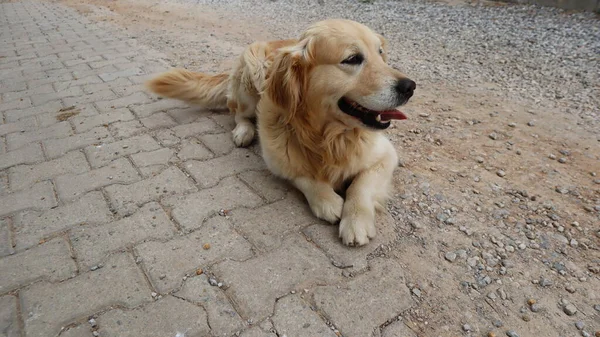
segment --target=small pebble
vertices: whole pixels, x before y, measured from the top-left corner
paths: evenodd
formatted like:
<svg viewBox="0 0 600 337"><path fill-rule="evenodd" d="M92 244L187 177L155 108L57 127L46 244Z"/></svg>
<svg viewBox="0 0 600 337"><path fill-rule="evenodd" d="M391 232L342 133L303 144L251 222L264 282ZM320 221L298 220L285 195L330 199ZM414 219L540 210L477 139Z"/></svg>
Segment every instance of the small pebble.
<svg viewBox="0 0 600 337"><path fill-rule="evenodd" d="M519 337L519 336L515 331L511 330L510 330L506 332L506 335L509 337Z"/></svg>
<svg viewBox="0 0 600 337"><path fill-rule="evenodd" d="M523 321L528 322L532 319L531 318L529 315L525 314L522 316Z"/></svg>
<svg viewBox="0 0 600 337"><path fill-rule="evenodd" d="M537 301L535 299L531 298L530 299L529 298L527 302L531 307L531 305L536 304Z"/></svg>
<svg viewBox="0 0 600 337"><path fill-rule="evenodd" d="M594 309L597 311L600 311L600 304L596 304L598 305L594 305Z"/></svg>
<svg viewBox="0 0 600 337"><path fill-rule="evenodd" d="M203 249L206 250L207 250L211 248L211 245L208 243L206 243L203 245Z"/></svg>
<svg viewBox="0 0 600 337"><path fill-rule="evenodd" d="M575 323L576 328L579 330L583 330L585 326L585 323L581 321L579 321Z"/></svg>
<svg viewBox="0 0 600 337"><path fill-rule="evenodd" d="M532 312L536 313L540 311L541 310L541 306L540 305L536 303L536 304L531 305L531 308L530 308Z"/></svg>
<svg viewBox="0 0 600 337"><path fill-rule="evenodd" d="M526 124L531 127L535 126L535 122L532 120L533 121L530 121Z"/></svg>
<svg viewBox="0 0 600 337"><path fill-rule="evenodd" d="M591 337L591 335L587 332L586 331L582 331L581 334L583 337Z"/></svg>
<svg viewBox="0 0 600 337"><path fill-rule="evenodd" d="M567 304L563 309L563 310L567 315L572 316L576 314L577 312L577 308L572 304Z"/></svg>
<svg viewBox="0 0 600 337"><path fill-rule="evenodd" d="M494 132L490 134L489 133L489 138L493 140L497 140L498 139L498 135Z"/></svg>
<svg viewBox="0 0 600 337"><path fill-rule="evenodd" d="M496 172L499 177L504 177L506 175L505 171L501 170L499 170Z"/></svg>
<svg viewBox="0 0 600 337"><path fill-rule="evenodd" d="M555 160L556 158L557 157L553 154L549 154L548 157L550 159Z"/></svg>
<svg viewBox="0 0 600 337"><path fill-rule="evenodd" d="M91 326L93 328L95 328L97 325L97 323L94 318L90 319L88 322Z"/></svg>
<svg viewBox="0 0 600 337"><path fill-rule="evenodd" d="M472 329L470 325L468 324L464 324L462 327L463 330L467 332L471 331Z"/></svg>
<svg viewBox="0 0 600 337"><path fill-rule="evenodd" d="M568 160L564 157L562 157L558 160L560 164L561 163L566 163L567 161Z"/></svg>
<svg viewBox="0 0 600 337"><path fill-rule="evenodd" d="M570 293L575 293L576 291L575 287L572 285L570 284L566 286L565 289Z"/></svg>
<svg viewBox="0 0 600 337"><path fill-rule="evenodd" d="M483 163L484 162L484 158L479 156L474 159L479 163Z"/></svg>
<svg viewBox="0 0 600 337"><path fill-rule="evenodd" d="M540 281L540 286L544 287L548 287L552 285L554 283L550 280L545 278L541 278Z"/></svg>
<svg viewBox="0 0 600 337"><path fill-rule="evenodd" d="M516 127L516 123L512 122L507 125L510 127Z"/></svg>
<svg viewBox="0 0 600 337"><path fill-rule="evenodd" d="M497 337L497 335L493 332L489 332L487 335L487 337Z"/></svg>
<svg viewBox="0 0 600 337"><path fill-rule="evenodd" d="M494 326L499 328L500 327L504 326L503 325L503 322L500 320L495 320L493 323Z"/></svg>
<svg viewBox="0 0 600 337"><path fill-rule="evenodd" d="M211 286L216 286L218 285L218 281L215 279L211 277L208 281Z"/></svg>
<svg viewBox="0 0 600 337"><path fill-rule="evenodd" d="M92 334L93 337L99 337L100 335L98 331L93 331Z"/></svg>
<svg viewBox="0 0 600 337"><path fill-rule="evenodd" d="M447 252L445 255L445 259L450 262L454 262L456 260L457 254L453 252Z"/></svg>

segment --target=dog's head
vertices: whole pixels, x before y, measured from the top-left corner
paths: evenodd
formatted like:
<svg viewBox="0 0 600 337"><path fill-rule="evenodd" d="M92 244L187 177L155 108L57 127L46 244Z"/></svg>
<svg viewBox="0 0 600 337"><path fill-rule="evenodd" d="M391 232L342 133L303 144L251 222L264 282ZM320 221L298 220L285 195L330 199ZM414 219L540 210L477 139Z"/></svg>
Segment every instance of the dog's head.
<svg viewBox="0 0 600 337"><path fill-rule="evenodd" d="M318 22L307 29L295 45L280 49L274 60L266 85L266 92L274 103L286 110L288 122L302 113L311 113L310 119L315 118L324 123L339 122L350 128L363 127L374 129L386 129L392 119L406 119L405 115L395 108L408 102L416 87L415 82L387 64L387 47L385 38L363 25L353 21L336 19Z"/></svg>

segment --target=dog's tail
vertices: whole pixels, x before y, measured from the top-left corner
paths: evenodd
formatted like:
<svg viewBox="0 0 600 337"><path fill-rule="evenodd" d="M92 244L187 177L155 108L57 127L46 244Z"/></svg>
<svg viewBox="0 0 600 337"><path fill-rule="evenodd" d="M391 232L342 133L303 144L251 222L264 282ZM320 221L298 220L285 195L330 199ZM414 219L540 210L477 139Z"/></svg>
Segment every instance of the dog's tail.
<svg viewBox="0 0 600 337"><path fill-rule="evenodd" d="M158 75L146 83L146 87L151 91L161 96L180 100L195 105L199 105L211 109L227 109L227 94L229 78L228 74L209 75L176 68Z"/></svg>

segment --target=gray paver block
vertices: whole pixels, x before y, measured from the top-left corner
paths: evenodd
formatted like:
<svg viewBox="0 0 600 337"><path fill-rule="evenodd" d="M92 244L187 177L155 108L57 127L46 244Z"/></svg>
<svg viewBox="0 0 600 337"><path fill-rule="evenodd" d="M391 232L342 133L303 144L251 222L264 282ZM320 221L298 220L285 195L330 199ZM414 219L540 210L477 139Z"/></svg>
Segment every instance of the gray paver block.
<svg viewBox="0 0 600 337"><path fill-rule="evenodd" d="M53 111L45 113L40 114L36 116L40 127L46 127L62 122L56 117L61 113L60 109L59 111ZM81 106L75 107L71 112L77 113L75 117L72 116L66 119L68 120L73 120L74 118L88 117L98 115L98 113L95 108L92 104L89 104Z"/></svg>
<svg viewBox="0 0 600 337"><path fill-rule="evenodd" d="M90 103L109 100L117 98L116 94L110 90L107 89L105 90L98 91L88 95L84 95L73 97L63 99L64 104L67 106L76 106L88 103Z"/></svg>
<svg viewBox="0 0 600 337"><path fill-rule="evenodd" d="M273 333L271 333L265 332L258 327L257 328L256 326L243 332L240 336L241 337L277 337L277 335ZM288 336L291 337L293 336Z"/></svg>
<svg viewBox="0 0 600 337"><path fill-rule="evenodd" d="M0 169L4 169L15 165L26 164L30 164L38 162L43 160L44 158L41 146L38 144L30 144L17 150L8 152L0 155Z"/></svg>
<svg viewBox="0 0 600 337"><path fill-rule="evenodd" d="M185 104L177 100L171 100L163 99L151 103L132 107L133 112L140 118L147 117L155 113L169 110L170 109L182 107L186 106Z"/></svg>
<svg viewBox="0 0 600 337"><path fill-rule="evenodd" d="M115 91L114 89L120 88L127 87L131 88L133 86L132 82L125 78L120 78L110 82L103 82L99 77L94 75L95 77L101 80L96 83L88 84L83 86L83 90L88 94L94 93L94 92L102 90L111 89L119 95L120 93Z"/></svg>
<svg viewBox="0 0 600 337"><path fill-rule="evenodd" d="M34 88L26 90L4 93L2 97L6 103L7 102L18 99L31 96L38 96L38 95L54 93L53 85L49 83L44 85L38 86ZM34 105L38 105L34 99Z"/></svg>
<svg viewBox="0 0 600 337"><path fill-rule="evenodd" d="M67 137L73 133L71 126L67 121L61 122L48 127L26 132L12 133L7 135L6 138L9 152L30 143L36 142L48 139L62 138Z"/></svg>
<svg viewBox="0 0 600 337"><path fill-rule="evenodd" d="M205 189L198 192L184 196L171 197L164 200L165 205L173 206L172 216L181 226L188 230L194 229L203 226L203 221L221 210L229 210L242 207L255 207L262 204L262 200L240 181L234 177L223 179L216 187ZM197 206L202 204L202 208Z"/></svg>
<svg viewBox="0 0 600 337"><path fill-rule="evenodd" d="M60 237L26 251L0 259L0 287L0 293L4 293L18 288L39 279L44 279L54 282L64 280L72 276L76 272L77 268L74 261L71 257L69 247L66 241Z"/></svg>
<svg viewBox="0 0 600 337"><path fill-rule="evenodd" d="M198 137L215 155L220 156L230 153L235 147L233 142L231 133L219 133L215 134L206 134L198 136Z"/></svg>
<svg viewBox="0 0 600 337"><path fill-rule="evenodd" d="M0 209L0 216L2 216L15 212L31 208L38 209L44 209L53 207L57 205L57 201L55 197L53 188L51 182L45 181L36 184L26 190L17 192L4 196L0 197L0 205L3 205Z"/></svg>
<svg viewBox="0 0 600 337"><path fill-rule="evenodd" d="M83 133L60 139L47 140L43 142L46 153L49 158L56 158L63 155L68 152L94 144L100 145L104 142L108 142L112 141L112 137L105 127L97 127Z"/></svg>
<svg viewBox="0 0 600 337"><path fill-rule="evenodd" d="M9 110L24 109L28 108L32 106L31 100L28 98L25 98L16 100L10 102L0 103L0 112L8 111Z"/></svg>
<svg viewBox="0 0 600 337"><path fill-rule="evenodd" d="M207 117L212 115L212 111L204 110L198 107L183 106L179 108L172 108L167 111L168 114L175 119L179 124L184 124L192 123L199 119ZM175 100L161 100L164 101L168 101L170 102Z"/></svg>
<svg viewBox="0 0 600 337"><path fill-rule="evenodd" d="M212 269L219 279L228 286L227 292L232 299L238 304L242 317L256 321L260 321L272 313L276 299L292 291L311 287L316 284L329 284L341 278L339 270L332 265L325 255L300 235L295 234L288 237L279 249L242 262L229 260L217 264Z"/></svg>
<svg viewBox="0 0 600 337"><path fill-rule="evenodd" d="M378 213L376 216L377 224L376 222L377 235L369 242L373 244L350 248L344 245L339 237L339 226L332 226L324 222L320 224L313 225L305 229L304 233L331 258L336 265L347 267L349 271L358 271L363 270L368 267L367 256L383 244L386 244L395 240L397 235L394 229L394 221L389 214L384 214Z"/></svg>
<svg viewBox="0 0 600 337"><path fill-rule="evenodd" d="M19 326L17 310L17 298L13 296L8 295L0 297L0 331L3 337L21 337L21 331Z"/></svg>
<svg viewBox="0 0 600 337"><path fill-rule="evenodd" d="M106 190L112 205L121 215L131 214L138 206L149 201L156 200L164 196L183 193L197 189L192 182L182 171L175 167L171 166L155 176L129 185L115 185L107 187Z"/></svg>
<svg viewBox="0 0 600 337"><path fill-rule="evenodd" d="M241 232L261 251L268 251L280 246L284 238L288 233L297 232L303 228L313 224L318 223L324 226L328 226L313 216L307 204L301 200L298 194L296 193L283 200L255 209L243 209L232 211L232 219L237 229Z"/></svg>
<svg viewBox="0 0 600 337"><path fill-rule="evenodd" d="M25 118L16 122L12 123L2 124L0 126L0 137L11 133L18 132L26 132L34 129L37 127L37 123L35 117L31 117L29 118Z"/></svg>
<svg viewBox="0 0 600 337"><path fill-rule="evenodd" d="M135 118L131 112L127 109L116 109L109 112L92 116L87 117L83 116L78 116L71 119L77 133L86 132L95 127L108 125L109 124L120 121L127 121L132 120Z"/></svg>
<svg viewBox="0 0 600 337"><path fill-rule="evenodd" d="M204 274L190 278L188 278L185 282L181 290L173 294L186 300L200 305L207 311L209 324L212 330L213 335L218 336L230 336L244 327L244 323L220 288L209 284L208 277Z"/></svg>
<svg viewBox="0 0 600 337"><path fill-rule="evenodd" d="M145 104L151 102L151 99L147 95L142 92L137 92L127 96L118 98L110 100L104 101L97 101L96 106L98 107L99 111L106 112L111 110L117 108L127 107L131 105Z"/></svg>
<svg viewBox="0 0 600 337"><path fill-rule="evenodd" d="M99 331L101 336L114 337L169 336L167 337L192 336L206 336L210 335L210 329L207 323L206 313L202 308L190 303L172 296L167 296L155 302L130 311L126 311L119 309L112 310L102 315L98 319Z"/></svg>
<svg viewBox="0 0 600 337"><path fill-rule="evenodd" d="M16 249L21 250L36 245L41 240L56 233L63 231L79 224L102 224L108 222L112 219L112 215L105 200L100 192L90 192L74 202L43 212L29 211L22 212L15 216L15 233Z"/></svg>
<svg viewBox="0 0 600 337"><path fill-rule="evenodd" d="M112 72L108 72L99 74L100 77L106 82L108 82L116 79L122 77L127 77L139 75L143 74L142 70L138 68L131 68L129 69Z"/></svg>
<svg viewBox="0 0 600 337"><path fill-rule="evenodd" d="M180 143L180 139L179 138L175 136L174 132L170 129L165 129L161 130L158 130L155 135L156 137L163 146L172 146Z"/></svg>
<svg viewBox="0 0 600 337"><path fill-rule="evenodd" d="M209 118L203 117L196 122L188 124L184 124L174 127L173 130L176 136L180 138L185 138L202 134L209 133L219 133L223 132L220 126L213 121Z"/></svg>
<svg viewBox="0 0 600 337"><path fill-rule="evenodd" d="M239 177L255 191L269 202L274 202L279 200L283 200L290 191L294 190L294 188L284 180L277 177L272 174L267 169L262 171L249 171L241 173Z"/></svg>
<svg viewBox="0 0 600 337"><path fill-rule="evenodd" d="M73 86L58 92L44 94L40 94L31 96L32 103L36 106L38 106L48 102L66 98L71 97L78 96L83 94L82 88L77 86Z"/></svg>
<svg viewBox="0 0 600 337"><path fill-rule="evenodd" d="M417 334L409 328L401 321L396 321L385 327L381 336L384 337L417 337Z"/></svg>
<svg viewBox="0 0 600 337"><path fill-rule="evenodd" d="M57 334L63 326L86 318L91 314L115 305L131 308L152 300L150 290L142 273L136 265L131 255L123 253L114 255L104 263L104 267L92 272L87 272L63 282L51 284L45 282L37 283L21 292L22 311L29 314L23 316L27 337L44 337Z"/></svg>
<svg viewBox="0 0 600 337"><path fill-rule="evenodd" d="M317 314L311 310L310 305L302 300L298 295L289 295L278 300L275 306L275 312L272 318L273 323L276 330L279 335L292 336L308 336L331 337L338 337Z"/></svg>
<svg viewBox="0 0 600 337"><path fill-rule="evenodd" d="M42 105L29 108L25 109L12 110L5 112L5 117L7 122L13 122L29 117L39 115L44 113L53 112L57 112L63 107L61 101L53 101Z"/></svg>
<svg viewBox="0 0 600 337"><path fill-rule="evenodd" d="M131 157L134 163L138 167L142 167L158 165L167 165L174 156L174 151L169 148L161 148L154 151L146 152L142 152L132 155Z"/></svg>
<svg viewBox="0 0 600 337"><path fill-rule="evenodd" d="M247 149L238 148L233 150L230 154L207 161L188 161L184 163L184 167L192 176L200 186L204 188L214 186L222 179L226 177L250 170L264 170L266 167L262 159Z"/></svg>
<svg viewBox="0 0 600 337"><path fill-rule="evenodd" d="M0 257L9 255L13 252L11 238L10 229L8 219L0 219Z"/></svg>
<svg viewBox="0 0 600 337"><path fill-rule="evenodd" d="M144 126L150 130L158 129L163 128L169 128L174 126L178 124L167 114L165 113L157 113L145 118L140 119L140 121Z"/></svg>
<svg viewBox="0 0 600 337"><path fill-rule="evenodd" d="M182 144L181 148L178 152L177 156L183 161L190 160L201 160L199 161L210 159L214 157L214 156L201 142L197 140L192 138L187 140Z"/></svg>
<svg viewBox="0 0 600 337"><path fill-rule="evenodd" d="M83 86L84 90L83 90L86 94L90 94L99 90L95 90L92 92L85 90L86 86L99 83L104 83L97 75L91 75L85 77L74 80L64 81L58 81L52 84L57 91L61 91L67 89L71 87L79 87Z"/></svg>
<svg viewBox="0 0 600 337"><path fill-rule="evenodd" d="M413 304L409 290L405 285L404 277L401 266L393 259L372 259L370 263L371 268L370 272L362 274L342 284L318 287L313 291L314 301L319 308L323 310L333 323L337 326L344 336L370 336L378 327L405 310L409 309Z"/></svg>
<svg viewBox="0 0 600 337"><path fill-rule="evenodd" d="M118 158L143 151L152 151L161 148L157 141L153 139L149 134L137 136L112 143L88 146L84 149L91 164L95 168L103 166Z"/></svg>
<svg viewBox="0 0 600 337"><path fill-rule="evenodd" d="M9 174L10 184L12 191L20 190L32 185L39 181L44 180L63 174L77 174L85 172L89 170L88 164L84 154L78 151L74 151L66 154L66 155L53 160L34 165L22 165L13 167L9 169Z"/></svg>
<svg viewBox="0 0 600 337"><path fill-rule="evenodd" d="M58 195L61 200L72 200L84 193L98 188L114 184L127 184L140 180L138 173L129 161L125 157L114 161L108 165L79 175L65 175L57 177L55 181ZM116 185L125 187L126 189L128 185Z"/></svg>
<svg viewBox="0 0 600 337"><path fill-rule="evenodd" d="M162 240L171 238L176 231L175 226L170 222L168 217L159 204L152 202L143 206L133 215L114 222L98 226L88 225L76 227L70 231L71 242L80 263L84 268L88 268L99 263L105 256L114 251L132 246L145 240Z"/></svg>
<svg viewBox="0 0 600 337"><path fill-rule="evenodd" d="M90 324L86 322L75 327L69 328L68 330L64 331L60 334L60 337L86 337L93 336L92 334L92 330Z"/></svg>
<svg viewBox="0 0 600 337"><path fill-rule="evenodd" d="M175 289L181 284L183 276L195 274L197 268L206 266L223 259L228 258L239 260L247 259L252 256L251 245L235 232L227 220L221 217L216 217L206 222L202 228L185 236L176 238L166 242L149 242L138 245L135 249L142 258L150 280L159 292L166 293ZM205 244L209 244L211 248L205 249Z"/></svg>
<svg viewBox="0 0 600 337"><path fill-rule="evenodd" d="M143 125L137 120L130 120L132 121L121 122L117 122L109 125L109 129L114 136L115 139L119 140L134 136L146 131Z"/></svg>

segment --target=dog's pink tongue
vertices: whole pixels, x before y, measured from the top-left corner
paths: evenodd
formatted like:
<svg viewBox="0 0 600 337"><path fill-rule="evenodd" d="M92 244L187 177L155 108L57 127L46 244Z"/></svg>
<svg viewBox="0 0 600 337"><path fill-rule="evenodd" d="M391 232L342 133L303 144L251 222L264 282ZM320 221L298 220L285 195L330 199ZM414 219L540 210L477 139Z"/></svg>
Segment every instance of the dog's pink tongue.
<svg viewBox="0 0 600 337"><path fill-rule="evenodd" d="M407 116L402 112L398 110L390 110L381 112L380 111L381 119L386 121L394 119L398 120L402 120L407 119Z"/></svg>

